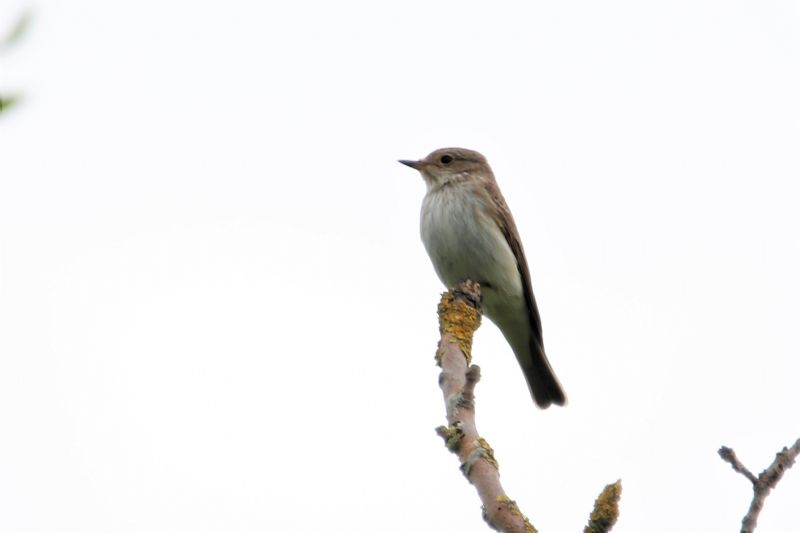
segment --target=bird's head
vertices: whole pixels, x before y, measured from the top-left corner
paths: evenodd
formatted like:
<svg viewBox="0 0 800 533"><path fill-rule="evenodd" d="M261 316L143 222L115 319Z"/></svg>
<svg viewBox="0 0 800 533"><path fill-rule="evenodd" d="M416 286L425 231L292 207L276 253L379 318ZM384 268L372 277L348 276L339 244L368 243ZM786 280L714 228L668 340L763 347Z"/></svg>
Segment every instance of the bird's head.
<svg viewBox="0 0 800 533"><path fill-rule="evenodd" d="M421 160L400 160L399 162L417 170L421 173L429 189L434 189L453 182L468 178L473 175L491 176L491 171L484 156L475 151L461 148L443 148L434 151Z"/></svg>

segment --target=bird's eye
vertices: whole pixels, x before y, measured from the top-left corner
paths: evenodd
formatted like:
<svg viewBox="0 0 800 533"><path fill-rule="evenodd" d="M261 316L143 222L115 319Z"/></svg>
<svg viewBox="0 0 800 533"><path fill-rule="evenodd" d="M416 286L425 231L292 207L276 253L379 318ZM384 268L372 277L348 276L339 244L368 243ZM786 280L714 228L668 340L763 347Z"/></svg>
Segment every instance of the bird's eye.
<svg viewBox="0 0 800 533"><path fill-rule="evenodd" d="M440 159L441 163L446 165L452 162L453 161L453 157L450 155L443 155Z"/></svg>

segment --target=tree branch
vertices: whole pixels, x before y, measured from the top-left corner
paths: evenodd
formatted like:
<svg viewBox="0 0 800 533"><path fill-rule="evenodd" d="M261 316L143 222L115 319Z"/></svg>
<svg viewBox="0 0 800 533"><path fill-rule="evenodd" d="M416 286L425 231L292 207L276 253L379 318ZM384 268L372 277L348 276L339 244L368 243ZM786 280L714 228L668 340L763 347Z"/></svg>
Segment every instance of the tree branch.
<svg viewBox="0 0 800 533"><path fill-rule="evenodd" d="M475 387L480 379L480 367L470 364L473 332L480 326L480 285L467 279L454 289L443 294L438 308L441 338L436 356L437 362L442 369L439 380L445 403L448 426L440 426L436 431L445 441L447 448L460 458L462 472L475 487L482 502L483 517L490 527L499 531L533 533L537 531L531 523L522 513L515 502L507 496L499 480L499 468L492 449L486 440L478 435L475 420ZM621 485L619 481L606 487L596 501L586 532L603 533L609 531L616 521Z"/></svg>
<svg viewBox="0 0 800 533"><path fill-rule="evenodd" d="M754 495L749 509L742 521L741 533L751 533L755 530L758 518L766 498L782 477L785 471L791 467L800 453L800 438L789 448L784 447L781 452L777 453L774 462L756 478L738 459L732 449L722 446L718 452L722 459L729 463L735 471L743 475L752 483Z"/></svg>

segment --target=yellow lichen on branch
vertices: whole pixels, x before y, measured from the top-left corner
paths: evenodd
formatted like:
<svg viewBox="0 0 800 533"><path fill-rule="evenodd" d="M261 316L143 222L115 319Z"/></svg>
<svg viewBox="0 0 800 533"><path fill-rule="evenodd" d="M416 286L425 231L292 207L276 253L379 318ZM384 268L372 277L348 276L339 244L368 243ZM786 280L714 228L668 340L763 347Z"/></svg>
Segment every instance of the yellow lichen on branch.
<svg viewBox="0 0 800 533"><path fill-rule="evenodd" d="M448 427L444 426L440 426L436 428L436 433L444 439L446 447L451 451L457 453L460 448L462 439L464 435L463 430L459 425L452 425Z"/></svg>
<svg viewBox="0 0 800 533"><path fill-rule="evenodd" d="M480 325L480 313L465 302L454 297L452 290L443 294L438 307L440 334L449 333L459 345L469 365L471 361L472 334ZM437 362L441 367L441 354L439 349L437 353Z"/></svg>
<svg viewBox="0 0 800 533"><path fill-rule="evenodd" d="M524 530L525 533L538 533L538 531L529 520L521 511L515 501L504 495L497 498L497 504L508 510L512 515L520 518L523 520ZM486 511L484 508L484 515Z"/></svg>
<svg viewBox="0 0 800 533"><path fill-rule="evenodd" d="M618 506L622 489L621 480L606 486L596 500L594 508L590 516L589 523L584 529L584 533L605 533L611 530L617 519L619 514L619 510Z"/></svg>

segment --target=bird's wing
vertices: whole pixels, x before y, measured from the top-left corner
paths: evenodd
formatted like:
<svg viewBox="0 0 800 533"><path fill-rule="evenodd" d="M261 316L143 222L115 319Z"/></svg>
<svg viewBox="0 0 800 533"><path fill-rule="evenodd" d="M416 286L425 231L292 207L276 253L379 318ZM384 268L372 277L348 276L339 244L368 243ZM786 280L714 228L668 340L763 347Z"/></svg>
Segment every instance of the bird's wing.
<svg viewBox="0 0 800 533"><path fill-rule="evenodd" d="M499 188L494 180L487 180L482 183L486 193L490 196L494 204L499 209L491 214L504 236L516 259L521 280L526 303L534 336L543 349L543 341L541 321L536 302L533 294L530 273L526 258L512 214Z"/></svg>

